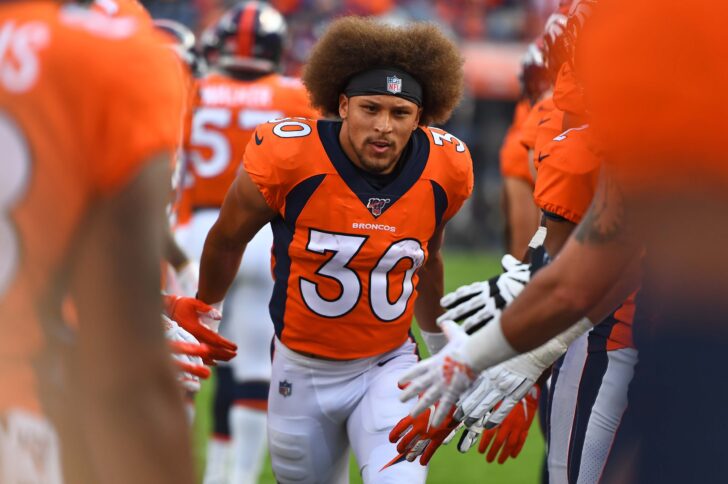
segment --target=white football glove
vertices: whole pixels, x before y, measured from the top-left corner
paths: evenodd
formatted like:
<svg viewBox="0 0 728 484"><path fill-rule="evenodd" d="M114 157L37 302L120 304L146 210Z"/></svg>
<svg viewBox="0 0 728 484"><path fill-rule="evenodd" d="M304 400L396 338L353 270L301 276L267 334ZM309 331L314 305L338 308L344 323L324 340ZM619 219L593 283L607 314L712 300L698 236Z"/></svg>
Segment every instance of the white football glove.
<svg viewBox="0 0 728 484"><path fill-rule="evenodd" d="M400 401L406 401L422 393L419 400L410 413L413 417L418 415L439 401L431 422L434 427L439 426L443 421L461 395L469 388L476 376L471 367L459 350L468 338L462 328L453 321L444 321L441 326L449 341L443 349L431 357L420 362L410 369L399 381L400 386L406 387L400 396Z"/></svg>
<svg viewBox="0 0 728 484"><path fill-rule="evenodd" d="M459 288L453 292L446 295L441 299L440 303L447 311L437 319L438 323L445 320L461 321L465 331L470 334L478 329L493 319L520 294L530 279L530 265L522 262L508 254L503 257L501 262L504 272L486 281L476 282Z"/></svg>
<svg viewBox="0 0 728 484"><path fill-rule="evenodd" d="M210 373L209 369L205 366L202 357L196 354L203 354L208 350L202 345L198 341L194 336L180 327L177 323L166 316L162 314L162 320L166 338L172 351L172 356L178 371L178 380L182 385L185 390L195 393L199 391L201 387L200 379L209 377Z"/></svg>
<svg viewBox="0 0 728 484"><path fill-rule="evenodd" d="M565 353L571 343L583 334L594 327L587 318L584 318L570 328L541 346L529 352L519 355L491 368L483 371L472 391L463 397L456 412L456 418L461 420L468 426L482 420L485 429L490 429L501 423L512 409L526 394L542 374L561 356ZM498 409L490 413L499 402L501 403Z"/></svg>

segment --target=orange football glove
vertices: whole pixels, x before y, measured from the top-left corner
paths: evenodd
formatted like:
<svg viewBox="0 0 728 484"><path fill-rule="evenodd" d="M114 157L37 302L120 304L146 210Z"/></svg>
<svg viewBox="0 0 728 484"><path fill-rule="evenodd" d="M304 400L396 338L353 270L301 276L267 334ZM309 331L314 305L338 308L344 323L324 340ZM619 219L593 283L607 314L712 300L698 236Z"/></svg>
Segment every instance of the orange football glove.
<svg viewBox="0 0 728 484"><path fill-rule="evenodd" d="M500 451L497 462L502 465L509 457L514 458L518 456L522 449L538 407L540 389L538 385L534 385L525 396L511 411L500 425L492 429L483 431L479 445L478 451L483 454L487 451L486 458L487 462L493 462Z"/></svg>
<svg viewBox="0 0 728 484"><path fill-rule="evenodd" d="M394 463L404 456L408 461L412 462L420 455L420 465L426 466L437 449L441 446L447 437L458 427L459 423L452 417L456 407L452 406L444 421L438 427L431 427L430 425L433 408L429 408L415 417L408 415L402 419L392 430L389 435L389 440L393 443L397 442L397 451L401 454L390 463Z"/></svg>
<svg viewBox="0 0 728 484"><path fill-rule="evenodd" d="M228 361L236 355L237 345L218 334L216 331L222 316L219 311L195 298L164 295L164 310L167 316L176 322L184 329L195 337L200 343L204 343L209 349L209 355L203 357L206 364L214 364L214 360Z"/></svg>

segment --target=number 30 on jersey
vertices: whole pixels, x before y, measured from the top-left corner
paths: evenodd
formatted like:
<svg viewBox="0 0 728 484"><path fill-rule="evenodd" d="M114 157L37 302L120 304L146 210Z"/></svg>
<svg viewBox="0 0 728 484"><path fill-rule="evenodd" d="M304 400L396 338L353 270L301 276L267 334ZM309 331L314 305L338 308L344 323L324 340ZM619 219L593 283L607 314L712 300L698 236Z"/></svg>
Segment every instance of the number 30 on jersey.
<svg viewBox="0 0 728 484"><path fill-rule="evenodd" d="M367 237L327 232L311 229L306 250L322 255L333 254L333 256L316 271L316 275L335 280L340 287L340 296L334 299L328 299L322 296L316 283L304 277L300 277L300 290L305 304L313 312L320 316L331 318L341 317L352 311L362 297L362 284L359 275L350 265L366 242ZM415 271L424 263L424 252L419 241L412 239L404 239L394 243L387 248L369 273L369 305L374 315L383 322L394 321L404 314L414 290L413 278ZM411 260L411 267L405 271L400 296L392 302L389 297L389 273L404 259Z"/></svg>

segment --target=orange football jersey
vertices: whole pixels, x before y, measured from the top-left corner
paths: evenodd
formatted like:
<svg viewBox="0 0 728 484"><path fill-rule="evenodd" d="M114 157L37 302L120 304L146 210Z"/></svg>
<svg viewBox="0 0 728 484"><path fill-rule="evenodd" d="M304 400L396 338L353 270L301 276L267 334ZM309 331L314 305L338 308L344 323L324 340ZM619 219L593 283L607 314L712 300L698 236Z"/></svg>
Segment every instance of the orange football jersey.
<svg viewBox="0 0 728 484"><path fill-rule="evenodd" d="M193 209L199 207L212 207L219 208L240 167L245 149L257 125L268 121L292 116L317 117L309 102L306 90L298 79L272 74L250 81L237 80L220 74L211 74L198 82L197 104L193 107L191 123L186 129L185 144L186 158L184 180L185 188L182 205Z"/></svg>
<svg viewBox="0 0 728 484"><path fill-rule="evenodd" d="M535 186L534 195L535 202L544 212L562 217L576 225L580 222L588 209L595 194L602 165L602 159L596 152L590 139L591 132L588 124L580 127L568 130L553 139L547 147L550 156L541 164ZM594 337L590 339L591 348L611 350L633 346L631 328L634 315L635 301L633 293L618 310L609 318L595 327L594 334L602 338Z"/></svg>
<svg viewBox="0 0 728 484"><path fill-rule="evenodd" d="M536 150L537 136L542 129L548 128L550 135L546 135L546 139L551 139L563 131L562 127L563 115L556 108L553 101L553 97L549 95L534 104L522 126L520 140L523 146L527 149L531 149Z"/></svg>
<svg viewBox="0 0 728 484"><path fill-rule="evenodd" d="M542 210L562 217L575 224L579 223L589 207L595 192L601 166L601 160L594 152L588 143L588 124L580 127L570 129L554 138L547 146L549 156L541 163L534 191L534 199L536 203Z"/></svg>
<svg viewBox="0 0 728 484"><path fill-rule="evenodd" d="M556 108L562 111L578 115L583 115L586 111L583 98L582 91L578 83L573 70L568 63L564 63L560 69L555 82L554 87L553 98Z"/></svg>
<svg viewBox="0 0 728 484"><path fill-rule="evenodd" d="M504 138L500 151L500 163L501 175L504 177L510 177L523 179L532 185L534 181L529 167L528 158L528 152L521 143L520 138L520 130L531 108L530 103L525 98L516 105L513 121Z"/></svg>
<svg viewBox="0 0 728 484"><path fill-rule="evenodd" d="M465 145L450 134L435 128L419 128L414 132L401 161L401 171L388 185L380 189L373 187L346 156L339 143L340 122L291 119L263 124L258 128L245 153L244 166L270 206L278 215L272 223L274 238L273 252L275 285L269 308L277 335L286 346L296 351L333 359L351 359L373 356L396 348L407 339L413 313L418 278L417 271L428 258L428 242L438 228L456 213L470 194L473 186L472 160Z"/></svg>
<svg viewBox="0 0 728 484"><path fill-rule="evenodd" d="M114 18L75 6L63 6L53 1L0 3L0 38L7 40L0 51L0 144L3 148L0 199L0 231L3 244L0 254L0 371L0 411L16 405L38 411L33 360L53 340L52 332L62 324L60 302L65 290L58 282L72 251L72 241L86 213L93 207L95 201L117 192L139 172L146 159L164 152L172 152L179 139L182 92L179 70L172 56L158 43L156 35L130 17Z"/></svg>
<svg viewBox="0 0 728 484"><path fill-rule="evenodd" d="M552 96L548 96L543 99L534 105L524 123L521 132L520 141L527 150L533 150L533 168L537 173L540 163L550 155L545 147L553 138L563 131L563 121L564 113L556 107Z"/></svg>

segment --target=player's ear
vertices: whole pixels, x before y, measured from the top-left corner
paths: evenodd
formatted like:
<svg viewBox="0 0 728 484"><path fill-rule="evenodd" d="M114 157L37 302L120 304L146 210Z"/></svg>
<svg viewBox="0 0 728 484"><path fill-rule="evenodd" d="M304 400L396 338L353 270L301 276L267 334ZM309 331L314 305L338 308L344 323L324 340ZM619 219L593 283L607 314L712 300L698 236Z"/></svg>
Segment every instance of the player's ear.
<svg viewBox="0 0 728 484"><path fill-rule="evenodd" d="M419 108L418 108L416 116L415 125L413 129L413 132L419 126L421 117L423 110L423 108L421 107Z"/></svg>
<svg viewBox="0 0 728 484"><path fill-rule="evenodd" d="M342 120L346 118L348 114L349 100L349 98L344 94L340 94L339 97L339 116Z"/></svg>

